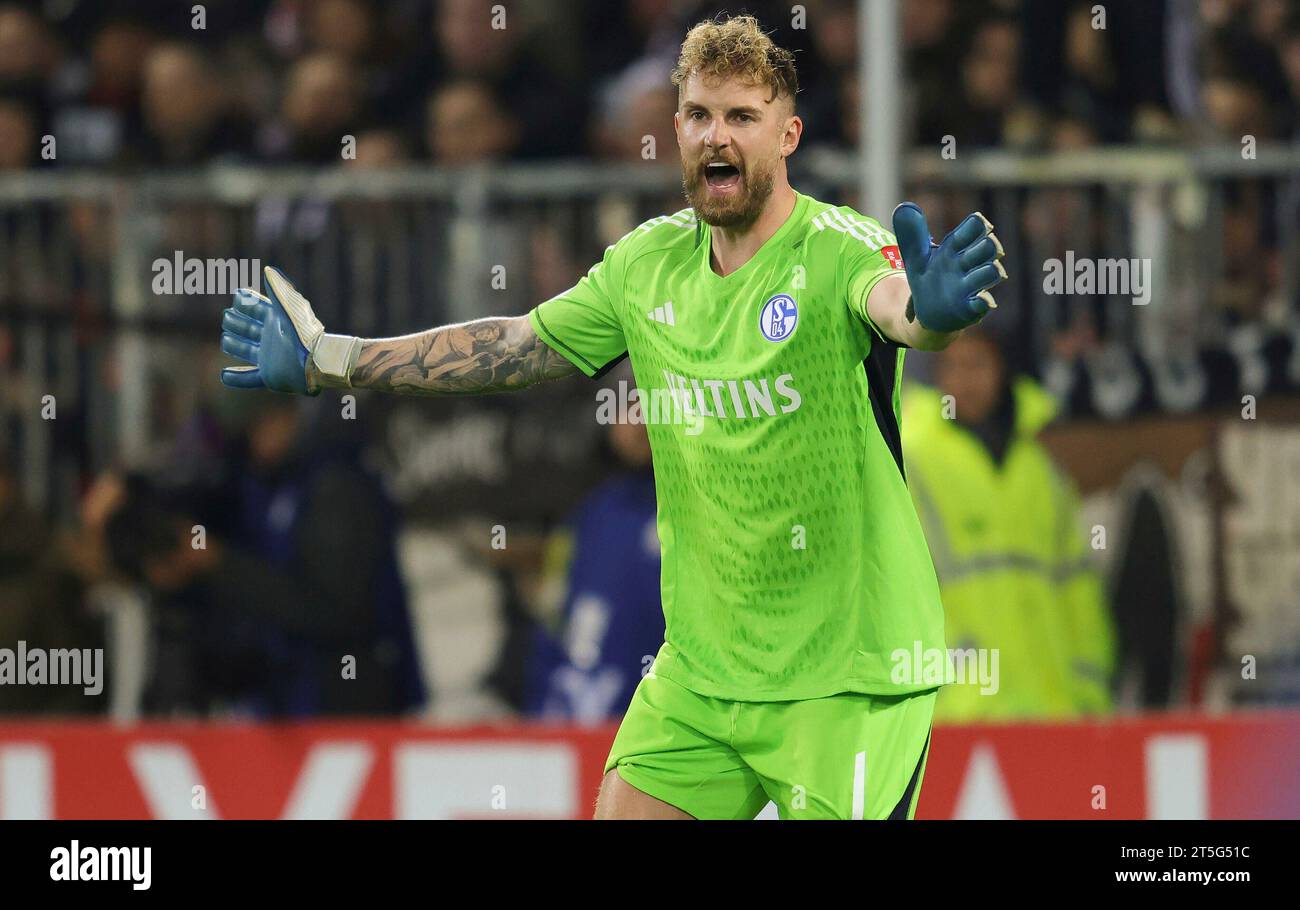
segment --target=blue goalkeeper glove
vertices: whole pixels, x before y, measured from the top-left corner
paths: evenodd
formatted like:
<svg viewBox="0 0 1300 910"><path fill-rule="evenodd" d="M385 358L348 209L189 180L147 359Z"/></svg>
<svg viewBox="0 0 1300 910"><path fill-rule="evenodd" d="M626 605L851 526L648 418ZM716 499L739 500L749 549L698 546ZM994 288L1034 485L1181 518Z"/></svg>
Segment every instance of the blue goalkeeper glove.
<svg viewBox="0 0 1300 910"><path fill-rule="evenodd" d="M248 288L235 291L233 306L223 311L221 351L250 365L222 369L221 380L226 387L237 389L269 389L281 392L312 395L320 394L322 378L330 385L350 386L350 376L360 351L360 338L327 334L308 302L279 270L267 266L264 270L268 297Z"/></svg>
<svg viewBox="0 0 1300 910"><path fill-rule="evenodd" d="M999 260L1005 254L990 222L978 212L967 217L939 244L933 244L923 211L915 203L903 202L893 212L893 228L903 260L912 298L907 311L909 322L914 318L927 330L945 333L958 331L976 323L996 304L989 290L1008 277Z"/></svg>

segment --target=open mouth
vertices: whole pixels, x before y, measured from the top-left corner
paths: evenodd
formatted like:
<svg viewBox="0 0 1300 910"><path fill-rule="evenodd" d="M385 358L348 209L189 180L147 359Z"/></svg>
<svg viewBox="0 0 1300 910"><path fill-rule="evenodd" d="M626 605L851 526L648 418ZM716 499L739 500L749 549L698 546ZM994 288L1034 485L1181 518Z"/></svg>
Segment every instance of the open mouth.
<svg viewBox="0 0 1300 910"><path fill-rule="evenodd" d="M712 162L705 167L705 179L710 188L720 190L729 189L738 185L740 174L738 168L733 165L723 162Z"/></svg>

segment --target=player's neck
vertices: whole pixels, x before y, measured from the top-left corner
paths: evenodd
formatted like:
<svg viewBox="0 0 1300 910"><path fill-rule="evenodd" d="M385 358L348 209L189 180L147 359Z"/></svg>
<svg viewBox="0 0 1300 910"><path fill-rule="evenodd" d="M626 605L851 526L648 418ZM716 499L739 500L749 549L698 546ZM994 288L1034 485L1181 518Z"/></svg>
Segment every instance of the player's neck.
<svg viewBox="0 0 1300 910"><path fill-rule="evenodd" d="M797 195L788 182L783 181L773 191L763 211L755 221L742 228L711 227L711 260L710 265L714 272L724 277L742 268L791 216L797 201Z"/></svg>

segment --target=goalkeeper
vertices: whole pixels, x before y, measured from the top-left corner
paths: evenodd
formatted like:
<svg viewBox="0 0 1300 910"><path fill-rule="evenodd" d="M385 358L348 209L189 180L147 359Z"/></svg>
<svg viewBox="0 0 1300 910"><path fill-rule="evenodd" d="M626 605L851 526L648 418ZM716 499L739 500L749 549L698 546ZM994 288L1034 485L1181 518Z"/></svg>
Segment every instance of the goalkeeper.
<svg viewBox="0 0 1300 910"><path fill-rule="evenodd" d="M988 290L1005 278L1000 245L985 217L973 213L935 245L920 208L905 202L893 212L893 234L868 217L800 195L788 182L787 165L801 138L794 59L746 16L698 24L687 34L673 75L680 101L674 118L688 209L650 220L616 242L576 286L519 317L482 319L396 338L368 339L326 333L302 293L278 270L266 269L267 297L241 290L223 317L222 351L244 362L221 373L227 387L316 394L323 388L360 388L418 395L476 394L516 389L580 373L596 378L626 357L641 391L660 390L687 419L650 422L658 511L665 641L632 698L606 764L596 817L751 818L771 799L785 818L911 818L923 776L938 682L906 660L918 652L944 655L943 618L933 566L906 486L899 432L899 387L904 349L939 350L995 305Z"/></svg>

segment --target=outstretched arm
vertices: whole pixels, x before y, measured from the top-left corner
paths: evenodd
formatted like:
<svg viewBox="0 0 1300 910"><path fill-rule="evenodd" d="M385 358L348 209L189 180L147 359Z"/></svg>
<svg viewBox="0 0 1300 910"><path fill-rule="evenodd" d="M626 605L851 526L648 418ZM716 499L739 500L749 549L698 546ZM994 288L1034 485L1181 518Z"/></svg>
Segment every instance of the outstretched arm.
<svg viewBox="0 0 1300 910"><path fill-rule="evenodd" d="M935 332L924 327L914 317L911 291L905 274L899 272L878 282L867 297L867 310L872 320L887 338L916 350L925 351L938 351L946 347L961 332Z"/></svg>
<svg viewBox="0 0 1300 910"><path fill-rule="evenodd" d="M269 266L265 271L268 297L244 288L235 293L234 305L223 313L221 350L248 365L223 369L220 379L228 387L246 389L264 388L284 392L315 395L324 387L362 388L417 395L475 394L518 389L578 372L577 368L537 337L528 317L492 317L395 338L369 339L327 333L308 302L283 274Z"/></svg>
<svg viewBox="0 0 1300 910"><path fill-rule="evenodd" d="M897 276L877 282L866 302L868 314L887 337L920 350L942 350L965 328L978 322L996 304L990 290L1008 277L1000 260L1005 253L993 230L993 225L979 212L970 215L937 245L932 241L924 214L914 203L904 202L894 210L894 230L904 263L906 281Z"/></svg>
<svg viewBox="0 0 1300 910"><path fill-rule="evenodd" d="M361 339L359 355L349 377L351 387L415 395L464 395L521 389L542 382L579 373L578 368L539 339L527 316L491 317L395 338ZM308 367L309 382L324 387L345 387L350 383L323 376L313 363Z"/></svg>

